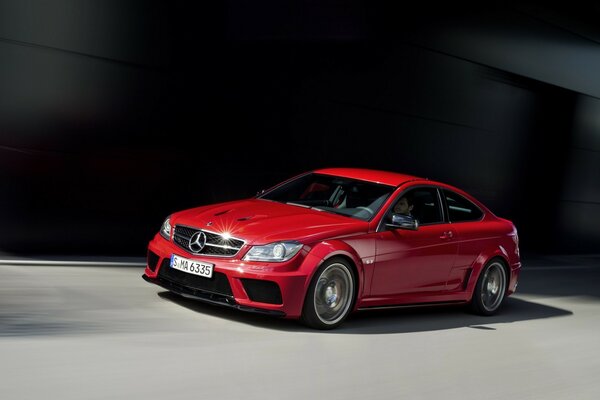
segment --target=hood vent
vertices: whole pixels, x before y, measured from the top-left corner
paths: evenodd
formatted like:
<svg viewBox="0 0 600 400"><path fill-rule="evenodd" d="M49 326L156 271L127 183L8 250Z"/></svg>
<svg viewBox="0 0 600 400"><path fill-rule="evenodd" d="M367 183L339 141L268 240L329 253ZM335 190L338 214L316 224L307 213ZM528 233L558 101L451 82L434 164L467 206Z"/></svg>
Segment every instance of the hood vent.
<svg viewBox="0 0 600 400"><path fill-rule="evenodd" d="M228 210L222 211L215 214L213 215L215 216L219 216L227 213L233 210L230 209Z"/></svg>

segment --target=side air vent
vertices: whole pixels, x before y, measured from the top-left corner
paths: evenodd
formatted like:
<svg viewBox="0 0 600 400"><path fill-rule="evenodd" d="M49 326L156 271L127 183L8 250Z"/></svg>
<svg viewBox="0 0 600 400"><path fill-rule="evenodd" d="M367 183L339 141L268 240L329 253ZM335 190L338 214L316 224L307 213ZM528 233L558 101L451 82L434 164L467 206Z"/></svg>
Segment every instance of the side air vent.
<svg viewBox="0 0 600 400"><path fill-rule="evenodd" d="M252 301L274 304L282 304L282 298L280 288L276 283L271 281L241 278L245 290Z"/></svg>
<svg viewBox="0 0 600 400"><path fill-rule="evenodd" d="M159 260L159 256L153 252L149 250L148 249L147 256L147 264L150 270L154 272L156 269L157 264Z"/></svg>

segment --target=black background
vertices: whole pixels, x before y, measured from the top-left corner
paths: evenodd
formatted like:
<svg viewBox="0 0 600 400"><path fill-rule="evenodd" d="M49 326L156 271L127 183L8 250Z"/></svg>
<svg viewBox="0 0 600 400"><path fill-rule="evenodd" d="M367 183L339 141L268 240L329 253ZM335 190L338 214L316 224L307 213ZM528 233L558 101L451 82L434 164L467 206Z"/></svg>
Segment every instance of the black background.
<svg viewBox="0 0 600 400"><path fill-rule="evenodd" d="M561 9L529 4L449 8L390 6L391 2L329 1L222 2L206 5L201 2L40 1L0 2L0 252L11 254L145 255L145 246L170 212L194 206L247 197L299 172L322 167L361 167L409 173L453 184L476 196L500 216L512 219L518 227L523 251L564 252L597 252L600 241L600 40L597 8L572 4Z"/></svg>

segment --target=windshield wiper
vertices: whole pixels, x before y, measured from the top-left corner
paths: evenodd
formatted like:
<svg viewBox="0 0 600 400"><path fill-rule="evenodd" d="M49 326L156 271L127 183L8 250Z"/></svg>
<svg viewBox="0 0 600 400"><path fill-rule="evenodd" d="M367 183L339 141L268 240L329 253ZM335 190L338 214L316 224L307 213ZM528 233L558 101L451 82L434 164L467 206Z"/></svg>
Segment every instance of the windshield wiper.
<svg viewBox="0 0 600 400"><path fill-rule="evenodd" d="M312 207L304 204L302 204L291 202L287 202L285 203L289 205L298 206L304 208L310 208Z"/></svg>
<svg viewBox="0 0 600 400"><path fill-rule="evenodd" d="M285 204L311 209L322 212L328 212L348 217L351 217L351 215L331 209L327 209L321 208L314 206L310 206L308 205L291 202L286 202Z"/></svg>
<svg viewBox="0 0 600 400"><path fill-rule="evenodd" d="M310 208L318 211L334 213L334 214L341 215L345 216L350 217L350 215L346 213L341 212L330 208L326 209L316 207L312 207Z"/></svg>

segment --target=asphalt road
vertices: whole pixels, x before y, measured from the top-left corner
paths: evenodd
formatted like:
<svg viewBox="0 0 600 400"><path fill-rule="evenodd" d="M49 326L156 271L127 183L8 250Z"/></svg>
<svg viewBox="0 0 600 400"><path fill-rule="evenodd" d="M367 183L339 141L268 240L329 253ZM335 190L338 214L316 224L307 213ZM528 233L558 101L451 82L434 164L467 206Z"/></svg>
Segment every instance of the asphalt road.
<svg viewBox="0 0 600 400"><path fill-rule="evenodd" d="M473 316L459 307L363 312L353 315L340 329L329 332L312 331L295 322L244 313L181 299L141 280L142 267L63 266L60 262L50 267L5 261L0 267L0 399L219 399L595 399L600 398L600 256L579 257L539 257L526 261L518 293L509 299L500 315L492 317Z"/></svg>

